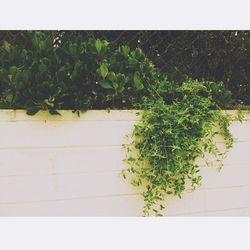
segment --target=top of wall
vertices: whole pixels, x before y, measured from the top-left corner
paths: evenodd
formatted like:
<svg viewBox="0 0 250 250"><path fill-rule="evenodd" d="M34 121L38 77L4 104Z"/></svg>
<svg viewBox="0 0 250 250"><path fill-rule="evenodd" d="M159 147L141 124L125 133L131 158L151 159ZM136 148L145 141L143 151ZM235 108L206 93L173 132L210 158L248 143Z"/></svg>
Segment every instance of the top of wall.
<svg viewBox="0 0 250 250"><path fill-rule="evenodd" d="M105 110L90 110L85 112L81 112L79 117L77 113L74 113L70 110L61 110L57 111L62 115L52 115L47 111L40 111L36 114L32 116L26 114L26 110L8 110L2 109L0 112L0 121L11 121L15 122L16 121L107 121L111 120L114 121L132 121L139 120L138 113L140 112L137 110L113 110L109 111Z"/></svg>
<svg viewBox="0 0 250 250"><path fill-rule="evenodd" d="M27 115L25 110L18 110L2 109L0 112L0 121L13 121L11 122L20 121L132 121L139 120L139 116L137 115L141 112L138 110L109 110L111 111L103 110L90 110L85 112L81 112L79 117L76 112L75 114L70 110L61 110L58 112L62 115L52 115L47 111L39 111L36 115L32 116ZM250 111L242 111L245 115L244 120L250 120ZM226 113L230 114L235 115L237 111L235 110L227 110Z"/></svg>

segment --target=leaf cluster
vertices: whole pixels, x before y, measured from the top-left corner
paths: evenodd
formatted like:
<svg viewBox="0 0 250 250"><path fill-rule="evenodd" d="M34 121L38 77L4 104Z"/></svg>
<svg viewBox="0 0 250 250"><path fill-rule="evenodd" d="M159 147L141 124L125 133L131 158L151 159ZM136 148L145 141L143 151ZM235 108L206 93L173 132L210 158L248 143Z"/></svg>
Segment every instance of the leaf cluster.
<svg viewBox="0 0 250 250"><path fill-rule="evenodd" d="M23 47L20 45L13 45L5 41L0 48L0 108L6 108L17 109L19 108L26 109L28 114L32 115L41 110L48 110L53 114L58 114L57 110L64 109L70 109L77 111L90 109L121 108L132 108L134 104L139 103L142 96L148 96L149 92L150 84L157 84L160 78L160 74L158 70L139 48L132 50L126 45L115 47L111 46L106 40L92 39L83 39L77 35L69 39L63 32L59 33L49 33L38 31L32 31L25 33L30 43L30 47Z"/></svg>
<svg viewBox="0 0 250 250"><path fill-rule="evenodd" d="M214 84L211 82L200 82L189 79L176 87L170 105L162 98L154 99L146 98L144 102L144 109L142 112L140 122L135 125L132 135L132 144L128 145L124 145L127 150L127 155L125 160L130 167L122 172L125 177L129 174L132 175L132 184L138 187L142 185L146 187L143 193L145 204L143 214L148 216L152 210L157 215L161 215L164 208L164 200L168 195L172 195L181 197L182 193L188 188L193 190L201 184L200 167L196 162L198 157L204 158L207 153L212 154L217 157L217 160L221 163L227 151L221 152L214 141L215 136L219 134L223 137L227 150L232 146L233 139L229 129L231 118L220 110L215 94L219 91L214 89Z"/></svg>

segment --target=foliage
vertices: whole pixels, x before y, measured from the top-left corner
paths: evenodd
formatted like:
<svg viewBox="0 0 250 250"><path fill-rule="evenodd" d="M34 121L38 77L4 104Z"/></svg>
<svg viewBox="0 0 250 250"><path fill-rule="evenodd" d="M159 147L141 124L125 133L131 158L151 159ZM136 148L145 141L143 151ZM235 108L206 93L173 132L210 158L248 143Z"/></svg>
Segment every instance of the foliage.
<svg viewBox="0 0 250 250"><path fill-rule="evenodd" d="M161 215L161 212L164 208L164 200L167 195L173 195L181 197L181 193L188 187L188 181L193 190L202 183L199 174L199 166L195 163L198 157L205 157L205 153L214 154L221 163L226 152L220 152L213 139L218 133L222 136L228 149L232 146L233 140L232 136L228 128L230 124L231 118L220 110L217 101L213 95L213 83L200 82L191 80L188 80L175 89L176 94L171 104L166 104L163 98L153 99L146 99L142 105L143 111L141 115L141 121L136 125L132 134L132 144L128 145L124 145L127 150L126 162L129 164L129 169L122 171L125 178L128 174L132 174L133 179L132 184L136 186L145 185L146 189L143 193L145 203L144 210L144 215L148 215L152 209L157 215Z"/></svg>
<svg viewBox="0 0 250 250"><path fill-rule="evenodd" d="M67 33L63 32L26 32L24 38L29 41L29 46L23 46L19 44L12 44L5 41L0 48L0 108L23 108L27 110L27 114L33 115L40 110L47 110L52 114L56 115L60 109L71 109L78 112L85 109L126 108L137 108L143 110L141 120L135 127L132 134L132 144L126 146L127 152L126 161L129 165L128 169L123 171L125 178L129 172L133 177L133 185L146 185L146 190L142 193L145 201L144 215L148 215L152 209L158 216L164 208L163 202L166 195L174 195L181 196L189 180L192 190L202 182L199 173L199 167L196 163L197 157L205 157L206 152L214 154L222 161L224 153L220 152L213 140L218 133L224 138L227 149L232 146L233 139L228 128L232 119L221 111L221 107L226 107L232 103L231 92L225 88L223 82L201 81L193 80L176 69L167 74L161 73L139 48L132 50L126 45L115 47L109 44L106 40L92 39L83 39L77 35L69 38Z"/></svg>
<svg viewBox="0 0 250 250"><path fill-rule="evenodd" d="M165 65L163 70L171 72L176 67L181 71L186 73L192 78L201 80L204 79L214 81L216 82L223 81L227 89L229 89L232 93L236 103L243 103L246 105L250 105L250 101L249 97L250 93L250 75L249 71L250 65L249 55L250 47L250 31L171 31L166 33L162 32L161 36L165 42L163 47L162 43L159 46L159 53Z"/></svg>
<svg viewBox="0 0 250 250"><path fill-rule="evenodd" d="M25 34L31 42L30 48L25 48L5 42L0 48L0 104L1 108L26 108L28 114L32 115L41 109L48 110L53 114L58 114L57 109L72 109L76 111L89 109L112 108L131 108L136 103L140 102L140 97L149 95L150 84L159 82L160 76L160 72L151 62L139 48L132 50L126 45L115 48L109 45L106 40L87 39L83 40L76 36L70 39L62 34L39 32L29 32Z"/></svg>
<svg viewBox="0 0 250 250"><path fill-rule="evenodd" d="M194 31L190 30L168 31L153 30L147 31L131 31L126 30L120 31L103 31L95 31L83 30L81 31L42 31L47 35L53 35L62 34L66 39L71 40L75 37L79 37L83 40L90 38L109 40L112 45L119 47L122 44L127 44L133 49L139 47L144 51L148 58L160 69L162 73L170 73L176 68L185 73L190 77L201 80L203 79L218 82L222 81L231 92L233 97L237 103L250 104L250 69L250 31L245 30L207 31ZM27 31L0 31L0 45L5 40L12 44L23 46L28 50L32 47L31 40L27 35Z"/></svg>

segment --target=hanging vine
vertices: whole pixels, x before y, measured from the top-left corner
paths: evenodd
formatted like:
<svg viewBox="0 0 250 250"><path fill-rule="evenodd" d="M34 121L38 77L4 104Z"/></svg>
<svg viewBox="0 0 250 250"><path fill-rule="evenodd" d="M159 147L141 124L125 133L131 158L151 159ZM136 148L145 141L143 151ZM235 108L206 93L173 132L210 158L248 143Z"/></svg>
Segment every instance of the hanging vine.
<svg viewBox="0 0 250 250"><path fill-rule="evenodd" d="M156 99L145 99L142 105L141 119L139 123L135 125L132 135L132 143L124 146L128 152L125 160L130 167L122 172L125 179L129 173L132 177L132 184L136 186L141 186L146 187L142 195L145 203L143 213L144 216L148 216L152 210L157 215L161 215L165 207L165 198L169 195L181 197L182 193L188 188L194 189L201 184L200 168L196 161L198 157L205 157L206 153L213 154L221 164L224 157L228 149L232 148L233 138L229 130L230 124L233 118L221 110L217 102L214 97L211 87L214 83L208 82L208 83L189 80L177 87L171 104L167 104L163 97ZM214 139L219 134L224 141L227 150L220 151Z"/></svg>

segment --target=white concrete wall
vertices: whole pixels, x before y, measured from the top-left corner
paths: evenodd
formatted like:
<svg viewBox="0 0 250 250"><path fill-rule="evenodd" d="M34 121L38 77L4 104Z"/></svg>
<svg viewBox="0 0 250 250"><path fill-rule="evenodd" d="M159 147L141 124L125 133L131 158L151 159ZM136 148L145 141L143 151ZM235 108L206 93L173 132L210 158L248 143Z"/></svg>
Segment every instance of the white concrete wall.
<svg viewBox="0 0 250 250"><path fill-rule="evenodd" d="M128 181L124 180L120 175L120 171L127 166L123 163L124 153L120 145L125 142L124 136L131 131L137 118L134 111L89 111L79 118L69 111L63 111L61 116L51 116L43 111L32 117L26 116L24 111L14 111L0 110L0 216L140 216L143 204L139 189L132 187ZM225 165L219 174L215 167L211 168L202 166L203 186L194 192L184 194L182 199L174 198L168 198L166 215L173 216L250 216L250 115L247 115L245 123L233 122L231 129L237 141L225 161Z"/></svg>

